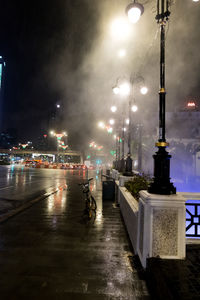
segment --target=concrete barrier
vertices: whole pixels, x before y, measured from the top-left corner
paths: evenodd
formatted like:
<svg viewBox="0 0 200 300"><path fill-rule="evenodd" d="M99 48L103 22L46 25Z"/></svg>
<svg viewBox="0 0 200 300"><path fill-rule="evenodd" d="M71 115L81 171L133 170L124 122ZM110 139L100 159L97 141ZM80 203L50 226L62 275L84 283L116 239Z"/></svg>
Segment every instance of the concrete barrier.
<svg viewBox="0 0 200 300"><path fill-rule="evenodd" d="M130 240L134 250L135 254L137 254L137 244L138 236L137 238L138 226L138 211L139 207L138 202L125 187L120 187L118 186L119 193L119 197L120 209L126 226Z"/></svg>

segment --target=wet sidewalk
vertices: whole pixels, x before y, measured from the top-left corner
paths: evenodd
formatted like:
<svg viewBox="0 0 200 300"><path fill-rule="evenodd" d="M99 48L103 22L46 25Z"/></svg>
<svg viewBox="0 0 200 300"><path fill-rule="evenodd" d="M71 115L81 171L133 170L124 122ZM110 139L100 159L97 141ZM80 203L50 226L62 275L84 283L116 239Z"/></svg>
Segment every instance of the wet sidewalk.
<svg viewBox="0 0 200 300"><path fill-rule="evenodd" d="M188 244L186 248L186 260L164 260L157 258L152 258L148 260L147 275L148 284L151 291L155 298L159 300L200 300L200 244Z"/></svg>
<svg viewBox="0 0 200 300"><path fill-rule="evenodd" d="M89 299L96 300L100 299L119 300L150 299L142 272L137 260L132 251L126 231L121 217L119 208L109 201L102 203L101 178L96 178L91 187L96 200L98 209L95 224L85 224L82 217L84 206L83 196L78 183L82 180L83 174L69 172L66 176L67 189L59 192L39 202L0 225L0 291L1 299L11 300L18 299L74 299Z"/></svg>

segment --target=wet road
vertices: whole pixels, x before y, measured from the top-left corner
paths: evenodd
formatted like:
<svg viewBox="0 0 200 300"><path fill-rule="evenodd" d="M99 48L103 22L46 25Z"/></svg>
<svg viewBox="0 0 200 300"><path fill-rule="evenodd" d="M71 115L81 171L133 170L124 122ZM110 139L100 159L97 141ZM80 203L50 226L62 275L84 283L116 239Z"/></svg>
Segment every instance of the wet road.
<svg viewBox="0 0 200 300"><path fill-rule="evenodd" d="M58 187L62 185L65 181L66 170L42 169L28 168L23 165L12 165L8 166L0 166L0 198L4 198L14 200L22 200L28 197L30 198L42 192L46 192L48 189Z"/></svg>
<svg viewBox="0 0 200 300"><path fill-rule="evenodd" d="M64 188L66 183L66 170L62 170L36 169L24 167L24 165L12 165L8 166L0 166L0 221L2 217L8 214L15 209L22 206L26 203L26 204L45 195L48 195L54 192L61 187Z"/></svg>
<svg viewBox="0 0 200 300"><path fill-rule="evenodd" d="M102 204L101 183L99 176L93 172L88 175L94 178L91 188L97 202L97 216L94 224L85 224L82 217L84 206L81 189L77 184L88 174L81 172L75 171L47 170L54 172L53 178L49 175L49 184L47 178L42 178L46 173L33 173L34 180L41 180L39 184L42 188L42 182L46 183L45 189L55 181L66 183L67 189L59 188L58 192L38 202L29 208L0 224L0 299L68 299L86 299L90 300L107 299L119 300L149 299L144 280L138 277L137 271L131 263L133 256L120 214L119 208L108 201ZM25 188L23 197L29 191ZM10 190L10 195L14 194Z"/></svg>

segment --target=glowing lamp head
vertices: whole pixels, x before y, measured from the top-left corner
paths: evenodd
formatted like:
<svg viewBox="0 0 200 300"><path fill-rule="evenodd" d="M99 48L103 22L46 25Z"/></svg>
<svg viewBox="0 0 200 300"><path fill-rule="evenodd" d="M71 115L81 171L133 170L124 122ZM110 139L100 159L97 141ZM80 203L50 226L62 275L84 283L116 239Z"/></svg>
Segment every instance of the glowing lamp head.
<svg viewBox="0 0 200 300"><path fill-rule="evenodd" d="M110 125L112 125L116 122L115 121L114 119L110 119L109 121Z"/></svg>
<svg viewBox="0 0 200 300"><path fill-rule="evenodd" d="M134 2L129 4L126 9L126 13L128 16L129 21L132 23L137 23L144 11L144 9L143 5L139 3L135 3L135 0Z"/></svg>
<svg viewBox="0 0 200 300"><path fill-rule="evenodd" d="M118 40L123 40L127 38L129 36L130 32L130 27L126 19L127 18L116 18L111 24L111 33L114 38Z"/></svg>
<svg viewBox="0 0 200 300"><path fill-rule="evenodd" d="M128 126L130 122L129 119L126 119L126 123Z"/></svg>
<svg viewBox="0 0 200 300"><path fill-rule="evenodd" d="M118 56L121 58L125 57L126 55L126 50L124 49L120 49L118 52Z"/></svg>
<svg viewBox="0 0 200 300"><path fill-rule="evenodd" d="M148 88L144 86L143 87L142 86L140 90L141 94L146 95L148 92Z"/></svg>
<svg viewBox="0 0 200 300"><path fill-rule="evenodd" d="M118 86L114 86L112 89L114 94L116 95L120 93L120 88Z"/></svg>
<svg viewBox="0 0 200 300"><path fill-rule="evenodd" d="M120 95L124 96L128 96L130 93L130 85L129 84L125 82L126 83L121 84L120 87Z"/></svg>
<svg viewBox="0 0 200 300"><path fill-rule="evenodd" d="M113 113L117 111L117 107L116 106L112 106L111 109L111 110Z"/></svg>
<svg viewBox="0 0 200 300"><path fill-rule="evenodd" d="M105 126L104 122L100 121L98 124L98 127L104 129L105 127Z"/></svg>
<svg viewBox="0 0 200 300"><path fill-rule="evenodd" d="M133 112L136 112L138 109L137 105L133 105L131 109L132 109Z"/></svg>

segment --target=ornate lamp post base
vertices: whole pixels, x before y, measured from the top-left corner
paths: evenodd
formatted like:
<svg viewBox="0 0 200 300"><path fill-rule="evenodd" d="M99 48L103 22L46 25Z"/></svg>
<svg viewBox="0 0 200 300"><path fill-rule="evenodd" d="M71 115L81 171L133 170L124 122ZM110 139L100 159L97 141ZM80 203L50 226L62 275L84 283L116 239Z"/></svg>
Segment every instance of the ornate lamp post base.
<svg viewBox="0 0 200 300"><path fill-rule="evenodd" d="M124 158L120 158L122 159L118 162L120 162L119 167L119 172L124 172L125 166L125 162Z"/></svg>
<svg viewBox="0 0 200 300"><path fill-rule="evenodd" d="M128 154L126 161L125 173L124 171L123 175L126 176L133 176L132 167L132 157L131 159L130 154Z"/></svg>
<svg viewBox="0 0 200 300"><path fill-rule="evenodd" d="M113 168L116 169L117 169L117 160L114 160L113 163Z"/></svg>
<svg viewBox="0 0 200 300"><path fill-rule="evenodd" d="M170 176L169 178L170 170L170 161L171 155L169 155L165 148L166 147L158 147L158 150L154 156L153 154L154 162L154 177L153 181L148 189L149 193L166 195L175 194L176 194L176 189L170 181Z"/></svg>

